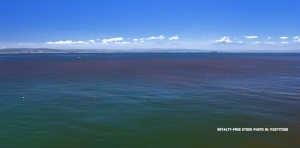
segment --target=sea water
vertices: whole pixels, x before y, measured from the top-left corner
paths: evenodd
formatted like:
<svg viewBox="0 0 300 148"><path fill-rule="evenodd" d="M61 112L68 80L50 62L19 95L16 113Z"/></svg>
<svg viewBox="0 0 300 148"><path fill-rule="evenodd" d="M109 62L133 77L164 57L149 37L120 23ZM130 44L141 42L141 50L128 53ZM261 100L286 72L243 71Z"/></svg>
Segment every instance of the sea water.
<svg viewBox="0 0 300 148"><path fill-rule="evenodd" d="M121 53L73 54L0 54L0 147L61 147L65 148L84 147L128 147L133 148L200 147L296 147L300 145L300 54L258 54L208 53ZM273 128L288 128L288 131L265 131Z"/></svg>

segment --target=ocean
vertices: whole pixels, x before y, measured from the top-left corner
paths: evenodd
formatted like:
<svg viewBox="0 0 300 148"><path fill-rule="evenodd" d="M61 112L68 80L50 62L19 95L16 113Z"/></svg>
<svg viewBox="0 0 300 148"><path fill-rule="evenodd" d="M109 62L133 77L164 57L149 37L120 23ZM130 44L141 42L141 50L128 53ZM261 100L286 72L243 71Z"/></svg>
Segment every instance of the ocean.
<svg viewBox="0 0 300 148"><path fill-rule="evenodd" d="M236 148L245 147L300 147L300 54L244 53L94 53L72 53L68 54L0 54L0 148L28 147L33 148L47 147L64 148L87 147L170 148L224 147ZM275 128L284 128L289 131L270 131ZM253 131L237 131L243 128L248 128Z"/></svg>

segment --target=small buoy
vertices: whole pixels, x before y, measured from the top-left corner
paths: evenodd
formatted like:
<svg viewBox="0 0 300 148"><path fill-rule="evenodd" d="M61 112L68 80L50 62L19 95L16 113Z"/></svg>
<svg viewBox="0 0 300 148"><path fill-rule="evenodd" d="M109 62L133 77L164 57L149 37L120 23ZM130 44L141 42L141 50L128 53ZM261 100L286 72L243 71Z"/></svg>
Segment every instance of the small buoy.
<svg viewBox="0 0 300 148"><path fill-rule="evenodd" d="M94 98L94 100L97 100L97 98Z"/></svg>
<svg viewBox="0 0 300 148"><path fill-rule="evenodd" d="M264 92L264 90L261 91Z"/></svg>
<svg viewBox="0 0 300 148"><path fill-rule="evenodd" d="M23 100L26 98L23 96L22 99Z"/></svg>
<svg viewBox="0 0 300 148"><path fill-rule="evenodd" d="M198 98L200 95L201 94L197 94Z"/></svg>
<svg viewBox="0 0 300 148"><path fill-rule="evenodd" d="M245 91L242 91L242 93L245 93Z"/></svg>
<svg viewBox="0 0 300 148"><path fill-rule="evenodd" d="M297 89L300 90L300 88Z"/></svg>
<svg viewBox="0 0 300 148"><path fill-rule="evenodd" d="M147 98L150 99L150 97Z"/></svg>
<svg viewBox="0 0 300 148"><path fill-rule="evenodd" d="M66 96L66 100L69 100L68 96L67 98Z"/></svg>

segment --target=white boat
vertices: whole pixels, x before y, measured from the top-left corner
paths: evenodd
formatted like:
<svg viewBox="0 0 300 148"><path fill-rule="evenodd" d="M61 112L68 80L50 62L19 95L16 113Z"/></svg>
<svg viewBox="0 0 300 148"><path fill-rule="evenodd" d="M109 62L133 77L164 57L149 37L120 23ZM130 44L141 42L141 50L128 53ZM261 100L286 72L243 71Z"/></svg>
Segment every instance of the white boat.
<svg viewBox="0 0 300 148"><path fill-rule="evenodd" d="M75 58L78 59L82 59L79 57ZM77 55L79 53L77 49Z"/></svg>

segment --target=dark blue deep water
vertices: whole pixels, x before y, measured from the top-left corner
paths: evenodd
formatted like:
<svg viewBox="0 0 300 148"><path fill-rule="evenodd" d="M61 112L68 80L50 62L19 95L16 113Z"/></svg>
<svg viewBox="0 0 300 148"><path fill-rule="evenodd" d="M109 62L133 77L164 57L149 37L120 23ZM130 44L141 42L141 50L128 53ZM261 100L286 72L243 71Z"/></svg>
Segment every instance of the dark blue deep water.
<svg viewBox="0 0 300 148"><path fill-rule="evenodd" d="M192 53L107 53L103 54L0 54L0 148L23 147L54 147L59 148L94 147L166 148L233 147L300 147L300 54L236 54ZM287 132L278 131L226 132L217 131L217 128L288 128ZM81 60L75 58L79 56Z"/></svg>

